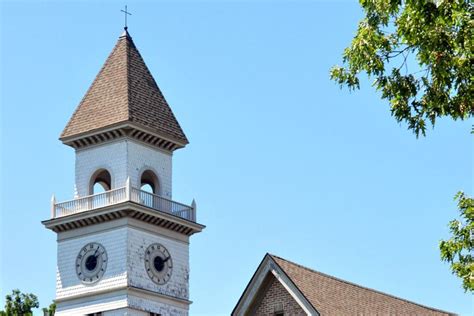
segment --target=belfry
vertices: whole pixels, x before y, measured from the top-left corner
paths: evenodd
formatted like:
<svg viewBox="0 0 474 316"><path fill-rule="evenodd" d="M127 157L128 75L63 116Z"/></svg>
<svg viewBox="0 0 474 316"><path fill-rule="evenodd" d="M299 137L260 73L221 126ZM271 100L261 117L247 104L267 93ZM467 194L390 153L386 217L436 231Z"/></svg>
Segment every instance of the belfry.
<svg viewBox="0 0 474 316"><path fill-rule="evenodd" d="M188 315L190 302L189 293L189 236L202 231L204 226L196 222L196 204L186 205L172 200L172 157L175 150L185 147L188 141L176 118L143 60L126 28L114 48L61 134L60 139L63 143L75 149L75 198L65 202L58 202L53 198L51 208L51 219L43 221L45 227L57 233L57 268L56 293L57 315Z"/></svg>

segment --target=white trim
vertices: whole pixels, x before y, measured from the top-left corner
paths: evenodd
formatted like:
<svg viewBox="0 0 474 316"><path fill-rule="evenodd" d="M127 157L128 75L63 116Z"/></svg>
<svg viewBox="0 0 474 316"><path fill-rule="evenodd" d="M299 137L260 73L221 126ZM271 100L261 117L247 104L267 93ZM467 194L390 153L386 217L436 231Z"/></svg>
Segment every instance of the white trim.
<svg viewBox="0 0 474 316"><path fill-rule="evenodd" d="M283 286L298 304L303 309L307 315L315 316L319 316L319 313L305 297L292 281L286 275L279 267L270 255L267 254L264 258L241 297L234 310L231 316L244 316L248 314L253 303L262 287L262 284L266 276L271 272L275 277Z"/></svg>
<svg viewBox="0 0 474 316"><path fill-rule="evenodd" d="M153 225L133 218L125 217L106 222L100 223L58 233L57 236L57 241L73 240L71 239L81 238L86 235L93 235L125 227L134 229L154 234L171 239L184 244L189 245L189 236L167 229L157 229L157 227Z"/></svg>
<svg viewBox="0 0 474 316"><path fill-rule="evenodd" d="M151 210L145 206L142 206L133 202L128 201L120 203L111 205L100 208L82 212L47 220L42 221L42 223L46 228L51 229L58 225L90 217L96 215L104 214L116 211L120 211L135 210L150 215L159 217L165 219L192 229L197 233L202 231L206 226L177 216L169 213L153 210Z"/></svg>
<svg viewBox="0 0 474 316"><path fill-rule="evenodd" d="M279 267L275 267L271 271L275 277L282 285L288 292L292 297L308 315L320 315L312 306L297 288L291 280L283 273Z"/></svg>
<svg viewBox="0 0 474 316"><path fill-rule="evenodd" d="M86 293L73 295L66 298L55 299L54 302L59 305L61 304L61 308L66 304L73 305L97 301L104 300L102 299L124 296L128 299L129 296L132 296L144 298L151 300L159 299L159 303L170 304L174 304L183 309L187 309L192 302L192 301L144 289L128 286L119 286L98 291L94 291L93 293L88 292ZM129 307L128 304L121 306L118 308Z"/></svg>
<svg viewBox="0 0 474 316"><path fill-rule="evenodd" d="M188 143L183 142L163 135L142 126L140 126L131 122L124 122L126 123L119 122L106 127L102 127L69 136L59 138L63 144L69 145L73 142L78 140L96 135L101 133L110 132L116 130L129 128L134 129L147 133L164 140L175 144L179 146L177 149L185 147ZM128 135L124 135L117 138L120 138ZM91 144L90 146L97 145L95 144Z"/></svg>

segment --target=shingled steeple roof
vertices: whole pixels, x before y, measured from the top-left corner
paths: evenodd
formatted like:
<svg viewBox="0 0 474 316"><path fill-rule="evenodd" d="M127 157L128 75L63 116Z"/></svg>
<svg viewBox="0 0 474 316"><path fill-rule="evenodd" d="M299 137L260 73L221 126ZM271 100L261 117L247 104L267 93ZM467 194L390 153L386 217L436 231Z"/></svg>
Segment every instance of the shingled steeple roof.
<svg viewBox="0 0 474 316"><path fill-rule="evenodd" d="M88 135L121 126L136 128L147 134L144 138L156 137L156 142L163 140L173 144L172 149L183 147L188 143L187 139L177 120L142 58L127 30L126 29L120 37L113 50L72 116L59 138L65 143L70 144L72 139L77 139L84 135Z"/></svg>

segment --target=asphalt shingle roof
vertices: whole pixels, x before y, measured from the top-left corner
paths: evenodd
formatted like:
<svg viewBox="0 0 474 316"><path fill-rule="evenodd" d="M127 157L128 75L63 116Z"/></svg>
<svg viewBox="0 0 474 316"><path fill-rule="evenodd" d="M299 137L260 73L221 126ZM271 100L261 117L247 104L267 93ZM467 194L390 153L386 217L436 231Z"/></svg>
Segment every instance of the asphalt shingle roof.
<svg viewBox="0 0 474 316"><path fill-rule="evenodd" d="M355 284L324 274L289 261L274 255L270 255L272 258L291 280L300 291L321 315L428 315L456 315L450 313L421 305L387 294Z"/></svg>
<svg viewBox="0 0 474 316"><path fill-rule="evenodd" d="M188 141L178 122L127 31L125 31L119 39L111 53L77 108L60 136L61 139L67 138L122 123L132 123L175 141L187 145Z"/></svg>

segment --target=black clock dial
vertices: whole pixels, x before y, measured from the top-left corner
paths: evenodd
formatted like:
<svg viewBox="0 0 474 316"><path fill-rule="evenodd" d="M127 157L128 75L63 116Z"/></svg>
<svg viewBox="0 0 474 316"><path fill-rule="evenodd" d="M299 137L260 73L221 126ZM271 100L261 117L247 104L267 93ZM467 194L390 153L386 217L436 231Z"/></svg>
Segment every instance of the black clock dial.
<svg viewBox="0 0 474 316"><path fill-rule="evenodd" d="M168 251L163 245L156 243L151 245L146 249L145 254L145 268L150 279L157 284L162 285L168 282L171 277L172 273L173 265L170 253Z"/></svg>
<svg viewBox="0 0 474 316"><path fill-rule="evenodd" d="M93 242L86 245L81 249L76 259L76 273L78 277L83 283L90 284L99 281L104 274L106 270L108 258L105 248L101 244Z"/></svg>
<svg viewBox="0 0 474 316"><path fill-rule="evenodd" d="M93 271L97 266L97 257L95 255L91 255L87 257L85 264L86 269L90 271Z"/></svg>
<svg viewBox="0 0 474 316"><path fill-rule="evenodd" d="M162 257L158 256L156 256L154 260L154 266L157 271L160 272L164 269L164 259Z"/></svg>

